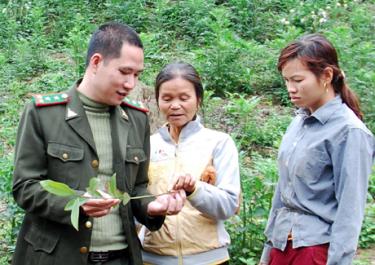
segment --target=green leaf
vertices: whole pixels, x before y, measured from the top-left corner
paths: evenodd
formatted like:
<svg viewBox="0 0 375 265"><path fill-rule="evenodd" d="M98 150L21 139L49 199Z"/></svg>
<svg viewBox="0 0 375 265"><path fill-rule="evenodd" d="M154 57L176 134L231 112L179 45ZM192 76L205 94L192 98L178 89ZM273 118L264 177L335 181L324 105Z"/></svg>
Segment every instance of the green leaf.
<svg viewBox="0 0 375 265"><path fill-rule="evenodd" d="M122 199L123 197L123 193L119 190L117 189L116 178L116 174L113 174L110 180L107 184L108 188L107 187L108 192L113 198Z"/></svg>
<svg viewBox="0 0 375 265"><path fill-rule="evenodd" d="M73 209L74 203L77 198L74 198L69 201L68 202L65 206L64 209L66 211L71 211Z"/></svg>
<svg viewBox="0 0 375 265"><path fill-rule="evenodd" d="M44 181L40 181L40 185L47 191L55 195L62 196L64 197L77 195L76 192L67 185L63 183L50 180L42 180Z"/></svg>
<svg viewBox="0 0 375 265"><path fill-rule="evenodd" d="M116 185L116 174L113 174L107 185L108 185L108 194L109 194L113 197L115 198L117 188Z"/></svg>
<svg viewBox="0 0 375 265"><path fill-rule="evenodd" d="M127 192L124 192L123 195L122 201L123 205L127 205L131 198Z"/></svg>
<svg viewBox="0 0 375 265"><path fill-rule="evenodd" d="M77 198L70 200L65 207L65 210L71 210L71 222L74 228L78 231L79 229L78 222L79 224L79 218L80 206L84 204L88 199L89 198L78 197Z"/></svg>
<svg viewBox="0 0 375 265"><path fill-rule="evenodd" d="M101 197L100 193L97 192L97 191L99 188L99 179L95 177L92 177L89 182L89 187L86 188L86 190L91 196L95 197L99 197L99 198Z"/></svg>

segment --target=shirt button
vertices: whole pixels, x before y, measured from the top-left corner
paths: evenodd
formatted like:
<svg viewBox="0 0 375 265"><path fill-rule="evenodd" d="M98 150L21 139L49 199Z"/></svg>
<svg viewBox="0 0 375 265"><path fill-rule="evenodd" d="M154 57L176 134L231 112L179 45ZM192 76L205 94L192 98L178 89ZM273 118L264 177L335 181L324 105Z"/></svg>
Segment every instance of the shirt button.
<svg viewBox="0 0 375 265"><path fill-rule="evenodd" d="M92 222L90 221L86 221L85 223L85 227L89 229L92 227Z"/></svg>
<svg viewBox="0 0 375 265"><path fill-rule="evenodd" d="M68 154L67 153L63 153L62 157L64 160L68 159Z"/></svg>
<svg viewBox="0 0 375 265"><path fill-rule="evenodd" d="M88 248L86 247L81 247L79 251L80 251L81 254L86 254L88 252Z"/></svg>
<svg viewBox="0 0 375 265"><path fill-rule="evenodd" d="M99 161L95 159L96 160L92 160L91 164L93 168L98 168L99 164Z"/></svg>

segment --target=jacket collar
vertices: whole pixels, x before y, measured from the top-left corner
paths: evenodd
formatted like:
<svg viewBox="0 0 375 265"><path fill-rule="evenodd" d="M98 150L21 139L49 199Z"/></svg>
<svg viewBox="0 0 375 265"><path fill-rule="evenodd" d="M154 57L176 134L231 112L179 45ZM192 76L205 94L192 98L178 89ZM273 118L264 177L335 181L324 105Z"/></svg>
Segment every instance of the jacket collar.
<svg viewBox="0 0 375 265"><path fill-rule="evenodd" d="M79 135L89 144L92 149L96 151L95 143L85 110L81 101L78 94L77 88L81 80L78 80L68 91L69 100L66 107L65 118L66 121L78 135ZM127 137L130 126L131 126L128 115L125 111L121 106L116 106L111 108L111 117L111 126L115 129L113 137L119 137L121 134L121 142L126 143L127 141ZM122 156L125 157L126 153L126 144L121 144L120 149Z"/></svg>
<svg viewBox="0 0 375 265"><path fill-rule="evenodd" d="M179 141L182 141L201 130L201 129L205 127L201 124L201 118L197 115L195 119L187 123L182 129L179 137ZM170 135L169 130L169 125L167 122L164 126L159 129L159 132L161 136L165 141L170 142L174 142Z"/></svg>
<svg viewBox="0 0 375 265"><path fill-rule="evenodd" d="M81 101L78 94L77 88L79 81L73 85L68 92L69 100L66 107L65 120L77 134L81 136L90 146L94 150L96 151L95 143L86 114Z"/></svg>

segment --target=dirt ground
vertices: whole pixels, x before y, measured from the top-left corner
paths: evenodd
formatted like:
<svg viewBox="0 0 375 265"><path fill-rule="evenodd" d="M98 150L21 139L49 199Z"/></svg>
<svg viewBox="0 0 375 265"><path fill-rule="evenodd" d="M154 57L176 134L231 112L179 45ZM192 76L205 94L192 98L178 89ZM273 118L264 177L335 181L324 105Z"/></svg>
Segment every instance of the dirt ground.
<svg viewBox="0 0 375 265"><path fill-rule="evenodd" d="M355 260L354 265L375 265L375 246L371 247L373 248L366 249L362 249L358 250Z"/></svg>

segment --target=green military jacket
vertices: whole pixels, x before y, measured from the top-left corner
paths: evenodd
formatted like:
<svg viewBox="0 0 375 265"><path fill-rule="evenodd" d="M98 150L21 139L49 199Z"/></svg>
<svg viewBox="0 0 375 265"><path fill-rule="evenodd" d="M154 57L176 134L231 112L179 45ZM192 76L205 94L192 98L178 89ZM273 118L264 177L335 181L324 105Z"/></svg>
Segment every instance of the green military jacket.
<svg viewBox="0 0 375 265"><path fill-rule="evenodd" d="M68 264L81 265L87 264L91 235L91 227L90 218L81 213L78 232L71 225L70 212L63 210L69 198L56 196L43 190L39 182L45 179L49 179L65 183L75 190L85 191L90 178L97 176L99 162L92 133L81 101L75 86L66 93L36 98L36 102L30 103L26 106L20 121L15 151L15 160L13 190L13 195L18 205L25 210L25 216L20 230L12 265L64 265ZM149 135L149 127L147 114L131 106L125 104L111 108L110 121L114 154L113 166L116 173L118 189L127 192L133 196L147 193L149 154L150 150ZM147 205L151 199L132 200L126 206L120 205L120 212L130 254L130 264L142 264L139 241L135 230L134 217L153 230L159 229L165 217L147 217Z"/></svg>

